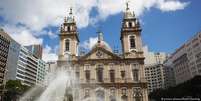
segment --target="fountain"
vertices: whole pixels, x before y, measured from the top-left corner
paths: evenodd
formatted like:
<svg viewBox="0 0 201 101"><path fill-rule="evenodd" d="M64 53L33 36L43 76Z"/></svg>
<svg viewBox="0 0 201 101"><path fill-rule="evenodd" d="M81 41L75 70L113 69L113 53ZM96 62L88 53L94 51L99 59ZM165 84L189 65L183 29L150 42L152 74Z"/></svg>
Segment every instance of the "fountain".
<svg viewBox="0 0 201 101"><path fill-rule="evenodd" d="M78 83L74 75L74 73L72 69L59 68L56 72L48 74L46 77L50 79L46 82L43 83L48 83L43 85L46 85L42 87L40 86L36 86L34 87L23 96L20 100L21 101L72 101L73 97L72 95L73 95L75 89L78 89Z"/></svg>
<svg viewBox="0 0 201 101"><path fill-rule="evenodd" d="M71 68L63 67L62 68L58 68L55 72L51 73L50 73L45 77L49 79L43 83L44 86L39 86L37 85L30 90L23 96L20 99L20 101L104 101L103 99L106 94L108 94L107 92L103 92L106 90L100 86L95 89L94 89L96 93L97 98L92 97L88 97L84 98L81 100L75 95L80 95L78 94L80 87L80 85L78 80L75 75L75 71ZM115 99L111 101L117 101L119 100Z"/></svg>
<svg viewBox="0 0 201 101"><path fill-rule="evenodd" d="M71 59L67 58L68 65L61 67L54 67L57 68L56 71L48 73L45 80L42 84L42 86L37 85L30 90L23 96L20 99L20 101L73 101L73 93L77 92L78 91L75 91L79 89L79 85L78 80L75 75L73 68L71 68L69 60Z"/></svg>

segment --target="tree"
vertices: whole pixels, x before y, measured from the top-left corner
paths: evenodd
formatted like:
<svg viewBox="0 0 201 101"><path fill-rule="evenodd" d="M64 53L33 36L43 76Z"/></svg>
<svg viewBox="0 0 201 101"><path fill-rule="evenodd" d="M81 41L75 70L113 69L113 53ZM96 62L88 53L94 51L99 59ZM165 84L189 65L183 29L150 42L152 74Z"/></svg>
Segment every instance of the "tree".
<svg viewBox="0 0 201 101"><path fill-rule="evenodd" d="M185 97L200 98L201 96L201 76L196 76L190 80L187 81L174 87L173 87L166 89L159 89L154 91L149 94L149 96L151 99L155 99L156 101L160 101L162 97L163 98L175 98L173 97L177 98L175 97L180 98Z"/></svg>
<svg viewBox="0 0 201 101"><path fill-rule="evenodd" d="M17 80L10 80L6 82L5 90L3 99L5 100L3 101L14 101L20 96L24 94L30 87L25 85L22 85L21 81Z"/></svg>

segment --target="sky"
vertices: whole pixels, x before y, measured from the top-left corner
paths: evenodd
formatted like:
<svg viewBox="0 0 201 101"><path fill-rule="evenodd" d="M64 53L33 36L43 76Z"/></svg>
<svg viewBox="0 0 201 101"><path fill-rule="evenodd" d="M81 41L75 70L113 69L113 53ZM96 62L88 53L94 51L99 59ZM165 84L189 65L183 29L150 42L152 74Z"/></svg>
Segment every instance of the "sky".
<svg viewBox="0 0 201 101"><path fill-rule="evenodd" d="M56 0L58 1L52 0L0 0L0 26L18 42L23 45L39 44L43 44L43 58L45 61L56 60L58 52L59 46L59 30L60 26L63 22L65 16L68 16L69 8L72 7L78 28L79 35L80 41L80 47L81 47L89 51L93 45L97 42L97 29L100 29L103 33L105 41L109 44L112 49L116 49L121 50L120 36L121 24L123 15L123 11L125 11L126 6L126 2L129 2L130 9L134 11L137 18L139 18L142 29L142 37L143 45L148 46L150 51L171 53L173 52L194 35L201 30L201 11L200 0Z"/></svg>

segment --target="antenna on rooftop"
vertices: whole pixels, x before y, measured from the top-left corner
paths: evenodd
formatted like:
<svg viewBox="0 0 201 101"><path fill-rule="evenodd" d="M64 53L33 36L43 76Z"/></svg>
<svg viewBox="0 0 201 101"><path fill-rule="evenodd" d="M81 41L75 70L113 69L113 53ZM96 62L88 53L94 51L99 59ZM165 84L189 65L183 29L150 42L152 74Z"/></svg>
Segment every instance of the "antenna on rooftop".
<svg viewBox="0 0 201 101"><path fill-rule="evenodd" d="M84 47L80 47L79 51L79 55L82 56L84 56L86 53L86 49Z"/></svg>
<svg viewBox="0 0 201 101"><path fill-rule="evenodd" d="M119 54L118 46L114 45L114 50L112 51L116 54Z"/></svg>

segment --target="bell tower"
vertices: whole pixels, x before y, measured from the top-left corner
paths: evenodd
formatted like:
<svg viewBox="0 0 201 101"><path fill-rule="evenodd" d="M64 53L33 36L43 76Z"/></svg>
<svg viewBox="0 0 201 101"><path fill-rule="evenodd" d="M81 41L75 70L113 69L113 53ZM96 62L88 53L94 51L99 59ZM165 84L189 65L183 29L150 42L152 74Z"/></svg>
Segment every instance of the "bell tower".
<svg viewBox="0 0 201 101"><path fill-rule="evenodd" d="M135 16L134 12L130 12L132 11L130 10L128 2L126 4L126 10L124 12L122 24L120 39L121 40L123 56L126 58L130 58L127 56L131 54L133 55L137 55L139 53L143 53L142 48L141 33L141 29L139 21Z"/></svg>
<svg viewBox="0 0 201 101"><path fill-rule="evenodd" d="M62 25L61 25L59 37L60 37L60 48L59 53L58 60L64 61L68 59L68 56L76 56L78 55L78 51L79 39L77 29L76 23L72 12L72 8L70 8L70 11L67 17L64 18L64 21Z"/></svg>

